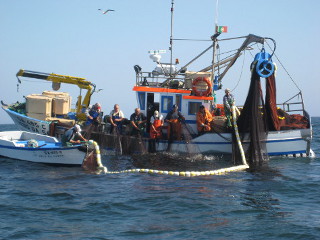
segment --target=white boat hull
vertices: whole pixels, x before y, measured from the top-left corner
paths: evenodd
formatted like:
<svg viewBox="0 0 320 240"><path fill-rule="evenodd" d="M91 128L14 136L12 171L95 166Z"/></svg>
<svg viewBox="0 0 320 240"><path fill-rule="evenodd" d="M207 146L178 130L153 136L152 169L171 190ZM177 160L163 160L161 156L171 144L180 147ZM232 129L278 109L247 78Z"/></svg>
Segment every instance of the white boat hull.
<svg viewBox="0 0 320 240"><path fill-rule="evenodd" d="M6 157L26 161L41 163L54 164L77 165L81 165L85 157L86 153L79 150L79 146L63 147L61 145L54 137L45 136L33 133L28 133L20 131L12 131L8 132L0 132L0 155ZM34 148L28 147L22 143L26 142L24 137L23 139L15 137L22 133L26 133L29 139L34 139L39 141L39 143L46 143L41 146Z"/></svg>
<svg viewBox="0 0 320 240"><path fill-rule="evenodd" d="M267 151L270 156L283 156L281 155L290 156L292 155L297 156L309 156L311 151L310 146L312 135L312 129L298 129L294 130L274 131L268 133L267 142ZM232 154L232 137L231 133L224 133L220 134L212 133L208 133L191 140L187 145L185 141L175 141L170 144L170 152L189 153L216 154ZM4 109L18 126L23 129L34 132L46 135L49 134L50 121L48 122L30 118L5 108ZM162 152L168 150L168 140L159 140L156 144L156 151ZM243 146L245 150L248 145L244 140ZM107 145L107 150L112 150L108 147ZM145 144L149 144L147 140Z"/></svg>
<svg viewBox="0 0 320 240"><path fill-rule="evenodd" d="M280 156L284 155L305 156L310 154L311 129L299 129L295 130L277 131L269 132L266 143L267 151L270 156ZM232 154L232 137L231 133L224 133L220 135L213 133L208 133L193 139L188 143L184 141L173 141L170 145L170 152L191 153L214 154ZM156 143L156 151L168 151L168 141L162 140ZM248 142L244 141L243 144L244 150L249 146Z"/></svg>
<svg viewBox="0 0 320 240"><path fill-rule="evenodd" d="M25 115L21 114L18 113L3 107L3 108L12 119L15 124L16 124L18 128L24 131L34 132L37 133L45 135L49 135L50 128L50 124L51 122L39 120L40 119L31 118Z"/></svg>

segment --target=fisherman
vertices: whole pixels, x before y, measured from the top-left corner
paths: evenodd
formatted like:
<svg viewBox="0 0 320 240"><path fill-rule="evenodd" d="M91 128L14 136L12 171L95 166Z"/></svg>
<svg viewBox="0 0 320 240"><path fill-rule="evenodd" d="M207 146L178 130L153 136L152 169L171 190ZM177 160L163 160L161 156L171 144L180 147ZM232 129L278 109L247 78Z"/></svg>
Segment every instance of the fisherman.
<svg viewBox="0 0 320 240"><path fill-rule="evenodd" d="M111 124L110 133L112 133L115 126L116 128L117 126L118 133L121 134L122 134L122 126L124 118L124 114L123 113L120 109L119 105L115 103L114 108L110 113L109 116L109 120Z"/></svg>
<svg viewBox="0 0 320 240"><path fill-rule="evenodd" d="M131 135L133 136L137 136L142 135L145 129L146 125L147 119L144 114L140 111L140 108L135 108L135 112L130 116L130 121L132 129L131 130Z"/></svg>
<svg viewBox="0 0 320 240"><path fill-rule="evenodd" d="M206 109L204 105L201 105L197 114L197 129L199 134L201 135L207 132L211 131L211 126L213 118L210 112Z"/></svg>
<svg viewBox="0 0 320 240"><path fill-rule="evenodd" d="M87 120L85 124L87 126L93 124L91 125L97 126L101 121L101 107L100 103L97 103L92 106L92 107L87 113L86 111L87 119Z"/></svg>
<svg viewBox="0 0 320 240"><path fill-rule="evenodd" d="M174 104L171 110L167 115L164 121L168 123L168 139L174 139L181 140L181 131L182 127L181 122L184 122L185 120L184 116L182 115L180 111L178 111L178 105Z"/></svg>
<svg viewBox="0 0 320 240"><path fill-rule="evenodd" d="M163 115L159 115L159 113L156 109L156 111L154 111L154 115L150 118L150 124L151 122L150 129L150 138L152 139L161 138L162 134L161 129L163 125L164 121L163 119Z"/></svg>
<svg viewBox="0 0 320 240"><path fill-rule="evenodd" d="M74 126L65 132L61 139L62 146L69 146L73 144L80 144L82 140L83 141L87 141L88 140L84 138L81 133L81 127L77 124L74 125Z"/></svg>
<svg viewBox="0 0 320 240"><path fill-rule="evenodd" d="M164 122L163 115L159 115L159 111L155 110L153 115L150 119L150 133L149 148L149 152L156 152L156 141L162 137L162 127Z"/></svg>
<svg viewBox="0 0 320 240"><path fill-rule="evenodd" d="M235 104L234 96L230 93L230 89L226 88L225 90L225 94L223 98L224 110L225 115L227 119L227 129L230 129L232 126L231 117L232 119L232 108Z"/></svg>

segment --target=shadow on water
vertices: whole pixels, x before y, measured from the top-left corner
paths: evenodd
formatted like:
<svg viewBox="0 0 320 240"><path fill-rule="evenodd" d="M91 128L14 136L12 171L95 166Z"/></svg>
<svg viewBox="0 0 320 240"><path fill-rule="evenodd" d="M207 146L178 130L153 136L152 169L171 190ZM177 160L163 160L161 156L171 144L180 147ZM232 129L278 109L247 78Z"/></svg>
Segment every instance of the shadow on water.
<svg viewBox="0 0 320 240"><path fill-rule="evenodd" d="M281 169L278 169L273 166L264 165L258 170L252 171L248 170L248 174L246 180L247 183L245 189L240 191L239 193L241 205L247 208L249 208L248 211L254 211L261 217L265 216L278 217L287 217L294 214L282 205L286 204L277 193L286 192L290 187L282 183L288 181L286 174L282 174Z"/></svg>

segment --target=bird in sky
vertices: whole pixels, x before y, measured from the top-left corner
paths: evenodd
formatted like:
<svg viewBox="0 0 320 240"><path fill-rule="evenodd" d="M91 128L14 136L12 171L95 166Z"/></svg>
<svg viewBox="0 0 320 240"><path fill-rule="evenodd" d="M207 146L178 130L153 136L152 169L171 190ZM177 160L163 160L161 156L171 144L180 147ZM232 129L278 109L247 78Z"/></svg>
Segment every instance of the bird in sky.
<svg viewBox="0 0 320 240"><path fill-rule="evenodd" d="M97 10L102 11L103 14L105 14L109 12L110 11L114 11L116 10L109 9L105 11L101 10L103 9L99 9Z"/></svg>

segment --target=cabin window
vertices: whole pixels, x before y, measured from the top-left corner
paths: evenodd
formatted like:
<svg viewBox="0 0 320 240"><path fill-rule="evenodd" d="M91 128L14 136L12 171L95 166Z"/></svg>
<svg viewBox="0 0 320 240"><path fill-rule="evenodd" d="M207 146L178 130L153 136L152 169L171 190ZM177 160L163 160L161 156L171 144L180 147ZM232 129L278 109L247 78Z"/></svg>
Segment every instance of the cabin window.
<svg viewBox="0 0 320 240"><path fill-rule="evenodd" d="M141 110L145 110L145 92L138 92L138 97L139 105Z"/></svg>
<svg viewBox="0 0 320 240"><path fill-rule="evenodd" d="M176 101L175 102L177 105L180 111L182 110L181 107L181 102L182 96L180 93L178 96L177 94L175 99Z"/></svg>
<svg viewBox="0 0 320 240"><path fill-rule="evenodd" d="M188 107L188 115L196 115L199 110L199 109L202 104L201 102L189 102Z"/></svg>
<svg viewBox="0 0 320 240"><path fill-rule="evenodd" d="M172 109L173 103L173 96L162 96L161 99L161 112L163 113L167 113Z"/></svg>

